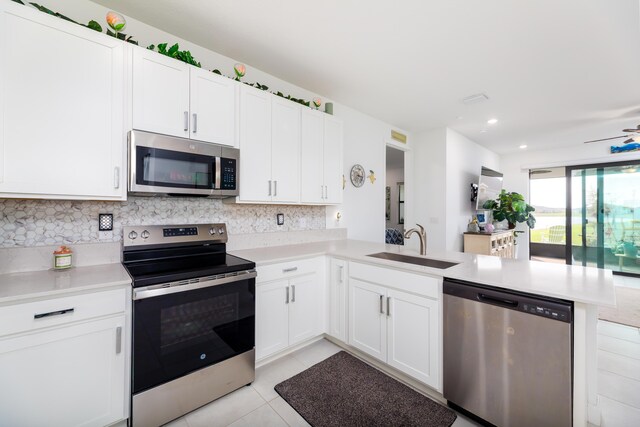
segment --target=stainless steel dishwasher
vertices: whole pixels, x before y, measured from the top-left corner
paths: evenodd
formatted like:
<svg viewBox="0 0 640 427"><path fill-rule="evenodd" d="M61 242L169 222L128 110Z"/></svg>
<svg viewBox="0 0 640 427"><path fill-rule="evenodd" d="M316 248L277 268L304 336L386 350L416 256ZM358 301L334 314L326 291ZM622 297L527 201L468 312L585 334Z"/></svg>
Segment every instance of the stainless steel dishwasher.
<svg viewBox="0 0 640 427"><path fill-rule="evenodd" d="M444 378L443 393L450 406L476 416L499 427L558 426L572 426L572 360L573 306L571 302L526 294L446 278L443 285L444 301L443 337L444 351Z"/></svg>

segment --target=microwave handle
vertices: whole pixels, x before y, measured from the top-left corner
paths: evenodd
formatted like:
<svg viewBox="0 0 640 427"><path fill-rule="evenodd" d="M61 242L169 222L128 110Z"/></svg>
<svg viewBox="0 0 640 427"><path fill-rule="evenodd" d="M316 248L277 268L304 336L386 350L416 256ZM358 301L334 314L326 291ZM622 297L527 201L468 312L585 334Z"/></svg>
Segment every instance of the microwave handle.
<svg viewBox="0 0 640 427"><path fill-rule="evenodd" d="M214 185L214 189L221 189L222 187L221 178L222 180L221 171L221 158L219 157L215 157L215 166L214 164L215 170Z"/></svg>

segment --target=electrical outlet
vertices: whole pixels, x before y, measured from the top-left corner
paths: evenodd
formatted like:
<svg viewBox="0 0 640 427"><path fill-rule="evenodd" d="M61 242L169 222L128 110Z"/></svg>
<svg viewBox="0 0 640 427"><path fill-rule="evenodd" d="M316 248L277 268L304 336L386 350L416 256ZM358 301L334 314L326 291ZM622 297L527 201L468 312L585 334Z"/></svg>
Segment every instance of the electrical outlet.
<svg viewBox="0 0 640 427"><path fill-rule="evenodd" d="M284 225L284 214L280 213L278 213L277 216L277 225Z"/></svg>

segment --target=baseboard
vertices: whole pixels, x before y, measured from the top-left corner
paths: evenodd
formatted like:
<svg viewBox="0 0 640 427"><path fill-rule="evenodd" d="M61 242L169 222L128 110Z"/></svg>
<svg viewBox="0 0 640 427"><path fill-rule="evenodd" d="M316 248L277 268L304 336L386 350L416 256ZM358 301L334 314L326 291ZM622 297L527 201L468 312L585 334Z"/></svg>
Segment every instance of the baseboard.
<svg viewBox="0 0 640 427"><path fill-rule="evenodd" d="M279 359L307 346L323 339L325 336L324 334L309 339L293 346L287 348L281 351L261 359L256 360L256 369Z"/></svg>

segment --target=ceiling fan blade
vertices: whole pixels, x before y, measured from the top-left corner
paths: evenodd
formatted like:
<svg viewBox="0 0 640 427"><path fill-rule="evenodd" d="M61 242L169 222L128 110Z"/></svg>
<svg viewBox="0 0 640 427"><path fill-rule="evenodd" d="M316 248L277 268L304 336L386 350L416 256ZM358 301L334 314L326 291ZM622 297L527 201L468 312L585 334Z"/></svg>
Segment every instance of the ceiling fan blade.
<svg viewBox="0 0 640 427"><path fill-rule="evenodd" d="M628 139L624 141L623 140L623 144L627 144L631 142L634 142L634 139L632 138L630 138Z"/></svg>
<svg viewBox="0 0 640 427"><path fill-rule="evenodd" d="M616 139L629 137L626 135L622 135L624 136L619 136L615 137L600 139L596 140L586 141L583 143L593 143L598 142L611 140Z"/></svg>
<svg viewBox="0 0 640 427"><path fill-rule="evenodd" d="M640 129L623 129L623 132L634 133L640 133Z"/></svg>

